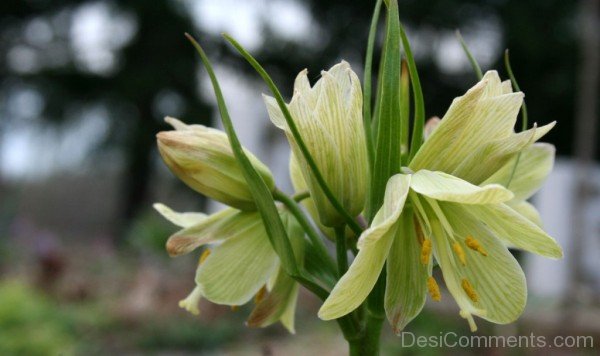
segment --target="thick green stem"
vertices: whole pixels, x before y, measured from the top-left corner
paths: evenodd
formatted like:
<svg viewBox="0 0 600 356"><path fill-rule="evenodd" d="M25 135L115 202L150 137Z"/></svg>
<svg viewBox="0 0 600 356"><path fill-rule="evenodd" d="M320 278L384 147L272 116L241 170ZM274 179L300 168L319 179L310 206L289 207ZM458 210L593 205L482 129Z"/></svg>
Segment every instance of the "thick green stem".
<svg viewBox="0 0 600 356"><path fill-rule="evenodd" d="M375 356L379 355L381 329L382 331L383 318L374 316L367 312L366 325L360 338L353 340L349 340L349 354L352 356Z"/></svg>
<svg viewBox="0 0 600 356"><path fill-rule="evenodd" d="M347 270L348 266L347 249L346 244L345 229L345 225L342 225L335 228L336 244L336 252L338 271L339 277L343 276Z"/></svg>

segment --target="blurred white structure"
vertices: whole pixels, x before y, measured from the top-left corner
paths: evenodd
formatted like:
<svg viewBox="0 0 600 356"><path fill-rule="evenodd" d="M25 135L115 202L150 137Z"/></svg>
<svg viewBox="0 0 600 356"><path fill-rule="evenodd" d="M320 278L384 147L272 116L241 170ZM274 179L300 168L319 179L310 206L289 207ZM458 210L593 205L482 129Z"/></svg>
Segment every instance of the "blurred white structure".
<svg viewBox="0 0 600 356"><path fill-rule="evenodd" d="M564 260L553 260L526 253L525 268L530 292L532 296L562 298L562 293L569 292L569 269L571 256L573 221L572 222L574 200L575 164L569 160L559 159L556 163L553 171L543 187L534 198L534 202L541 215L545 230L558 241L563 248L565 256ZM581 210L586 212L584 229L583 254L580 261L583 277L590 292L598 295L600 288L600 193L587 200L590 202L586 208ZM597 184L596 193L600 188L600 167L595 167L589 181Z"/></svg>

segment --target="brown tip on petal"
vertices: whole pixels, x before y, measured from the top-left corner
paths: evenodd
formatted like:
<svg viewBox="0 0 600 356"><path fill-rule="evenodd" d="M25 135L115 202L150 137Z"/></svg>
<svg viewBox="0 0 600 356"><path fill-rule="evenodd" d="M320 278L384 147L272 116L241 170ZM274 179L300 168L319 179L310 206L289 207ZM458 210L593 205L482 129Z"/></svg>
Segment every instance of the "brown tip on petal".
<svg viewBox="0 0 600 356"><path fill-rule="evenodd" d="M193 243L193 239L187 238L189 237L181 236L174 235L169 238L166 244L166 249L170 257L175 257L189 252L194 249Z"/></svg>

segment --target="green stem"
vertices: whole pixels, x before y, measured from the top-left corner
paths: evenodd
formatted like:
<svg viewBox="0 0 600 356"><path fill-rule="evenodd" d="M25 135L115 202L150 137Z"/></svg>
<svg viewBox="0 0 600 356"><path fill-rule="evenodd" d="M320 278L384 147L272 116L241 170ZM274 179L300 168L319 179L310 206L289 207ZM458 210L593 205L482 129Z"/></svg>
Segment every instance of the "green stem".
<svg viewBox="0 0 600 356"><path fill-rule="evenodd" d="M341 225L335 228L336 244L336 252L338 271L340 279L344 275L347 270L348 266L347 250L346 243L345 229L345 225Z"/></svg>
<svg viewBox="0 0 600 356"><path fill-rule="evenodd" d="M310 197L310 192L308 191L302 191L304 192L299 192L293 195L293 200L299 203L299 202Z"/></svg>
<svg viewBox="0 0 600 356"><path fill-rule="evenodd" d="M327 249L320 236L310 223L305 215L300 208L297 202L284 193L277 189L275 189L273 193L274 199L284 204L296 219L308 236L310 240L321 260L327 263L330 271L335 271L336 267L334 261L327 251Z"/></svg>
<svg viewBox="0 0 600 356"><path fill-rule="evenodd" d="M380 337L384 318L376 317L368 313L367 312L366 325L364 331L359 339L349 340L350 356L375 356L379 355L380 345Z"/></svg>

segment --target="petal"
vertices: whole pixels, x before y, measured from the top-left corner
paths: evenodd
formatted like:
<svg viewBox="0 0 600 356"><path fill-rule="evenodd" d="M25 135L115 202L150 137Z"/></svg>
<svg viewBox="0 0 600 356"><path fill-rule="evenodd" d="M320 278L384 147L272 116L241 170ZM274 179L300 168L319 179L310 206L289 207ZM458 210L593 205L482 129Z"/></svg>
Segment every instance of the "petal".
<svg viewBox="0 0 600 356"><path fill-rule="evenodd" d="M492 184L481 187L479 187L461 179L442 172L436 172L425 170L421 170L413 175L411 183L411 188L416 192L431 198L438 200L468 204L492 204L504 202L512 199L513 195L510 191L497 184Z"/></svg>
<svg viewBox="0 0 600 356"><path fill-rule="evenodd" d="M165 205L160 203L153 204L154 209L162 215L166 219L172 223L180 227L184 228L192 226L201 222L208 217L206 214L194 212L187 212L179 213L174 211Z"/></svg>
<svg viewBox="0 0 600 356"><path fill-rule="evenodd" d="M387 317L396 335L403 330L406 325L419 314L425 302L426 290L426 283L428 275L428 267L422 264L420 260L420 247L413 220L413 214L411 210L403 212L387 261L387 277L385 296L385 308Z"/></svg>
<svg viewBox="0 0 600 356"><path fill-rule="evenodd" d="M263 94L263 99L265 103L269 117L273 124L278 128L286 130L287 128L287 124L284 116L275 98L267 95Z"/></svg>
<svg viewBox="0 0 600 356"><path fill-rule="evenodd" d="M539 213L535 207L530 203L526 201L520 201L518 202L511 202L507 203L508 206L541 228L543 228L541 218Z"/></svg>
<svg viewBox="0 0 600 356"><path fill-rule="evenodd" d="M270 243L262 224L254 224L243 233L226 240L220 245L214 248L209 256L198 269L195 282L201 286L205 298L217 304L236 305L241 305L250 300L267 281L277 266L277 256Z"/></svg>
<svg viewBox="0 0 600 356"><path fill-rule="evenodd" d="M497 204L497 205L463 206L475 219L480 220L493 232L495 236L510 245L543 256L551 258L562 258L563 254L561 248L552 237L547 234L538 226L505 204Z"/></svg>
<svg viewBox="0 0 600 356"><path fill-rule="evenodd" d="M357 244L359 249L370 243L375 242L390 231L398 219L403 209L409 190L412 175L396 174L389 179L386 187L383 205L376 214L369 228L362 233Z"/></svg>
<svg viewBox="0 0 600 356"><path fill-rule="evenodd" d="M437 170L450 173L475 150L489 141L508 137L513 133L513 129L523 98L523 93L515 93L503 94L503 87L496 72L490 70L480 82L468 91L465 95L454 100L437 128L425 142L411 162L409 167L415 171L422 169Z"/></svg>
<svg viewBox="0 0 600 356"><path fill-rule="evenodd" d="M515 194L514 201L520 201L525 200L532 196L541 186L553 168L555 155L555 146L545 143L536 143L522 151L515 172L508 188ZM515 162L517 158L516 155L494 174L487 179L483 184L496 183L506 185L513 171Z"/></svg>
<svg viewBox="0 0 600 356"><path fill-rule="evenodd" d="M436 235L434 239L434 252L442 270L448 289L464 312L474 314L492 322L503 324L509 323L517 319L522 313L526 303L527 293L524 273L516 260L503 244L494 236L493 232L478 220L466 212L465 208L457 204L442 204L442 208L446 217L454 229L456 241L462 246L466 256L466 264L462 265L458 257L453 253L450 240L445 236ZM476 239L485 250L486 256L467 247L464 240L469 236ZM466 293L462 284L462 280L467 280L477 297L477 301L472 300Z"/></svg>
<svg viewBox="0 0 600 356"><path fill-rule="evenodd" d="M266 327L276 322L282 318L284 314L289 308L289 304L297 298L298 290L298 285L294 279L288 275L282 267L280 267L275 282L271 291L269 291L265 298L258 303L251 313L247 321L247 325L253 327ZM288 322L292 322L287 326L293 330L293 314L289 317Z"/></svg>
<svg viewBox="0 0 600 356"><path fill-rule="evenodd" d="M455 169L452 174L474 184L479 184L495 173L512 158L516 157L516 154L542 137L555 126L555 122L538 128L535 124L532 129L521 132L499 140L492 141L481 146L476 150ZM501 183L505 185L507 181Z"/></svg>
<svg viewBox="0 0 600 356"><path fill-rule="evenodd" d="M351 312L361 305L373 288L381 272L395 235L396 228L394 224L394 228L390 229L382 236L372 243L366 244L362 247L348 270L338 282L318 312L318 316L323 320L329 320L341 317Z"/></svg>
<svg viewBox="0 0 600 356"><path fill-rule="evenodd" d="M241 212L232 208L227 208L219 212L211 215L200 222L177 232L170 237L166 244L166 248L170 256L176 256L188 253L201 246L206 244L225 239L244 233L247 228L261 223L261 219L259 213L255 212Z"/></svg>

